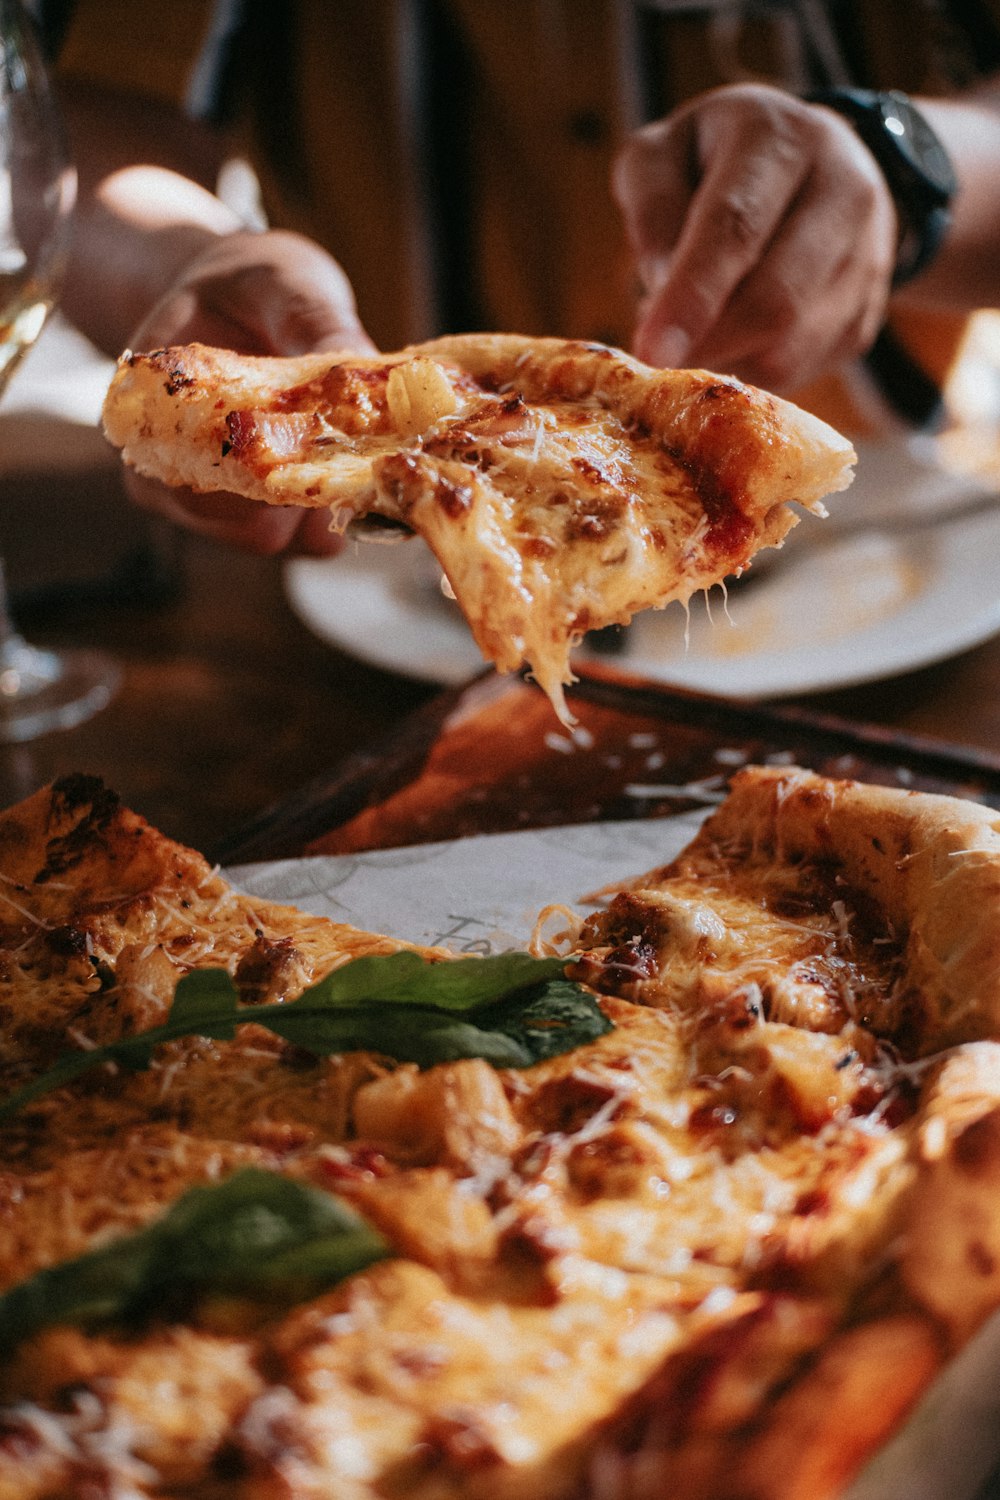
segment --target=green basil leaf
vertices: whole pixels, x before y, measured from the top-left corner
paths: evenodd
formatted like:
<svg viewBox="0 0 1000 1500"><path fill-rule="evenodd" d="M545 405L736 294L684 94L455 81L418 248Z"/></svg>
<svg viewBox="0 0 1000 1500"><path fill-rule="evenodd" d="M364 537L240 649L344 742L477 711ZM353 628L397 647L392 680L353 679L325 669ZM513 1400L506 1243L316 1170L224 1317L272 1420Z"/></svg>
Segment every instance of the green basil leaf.
<svg viewBox="0 0 1000 1500"><path fill-rule="evenodd" d="M429 961L416 952L405 950L387 955L368 955L337 968L305 992L314 1004L334 1007L381 1003L415 1004L450 1010L466 1010L497 999L531 985L563 975L567 961L560 959L537 959L524 952L510 952L481 958Z"/></svg>
<svg viewBox="0 0 1000 1500"><path fill-rule="evenodd" d="M486 1034L502 1034L517 1042L529 1056L529 1064L557 1056L598 1039L612 1030L613 1026L592 996L575 983L562 977L526 991L509 1003L498 1002L476 1013L477 1026Z"/></svg>
<svg viewBox="0 0 1000 1500"><path fill-rule="evenodd" d="M430 961L409 950L387 955L370 955L342 965L290 1002L241 1008L236 985L224 969L194 970L180 980L165 1024L86 1052L74 1052L58 1059L51 1069L0 1103L0 1121L35 1098L99 1064L111 1062L129 1068L147 1067L155 1046L188 1034L231 1040L239 1024L252 1021L316 1056L368 1049L423 1068L462 1058L481 1057L496 1067L523 1067L594 1040L612 1029L593 995L564 977L565 961L514 953L462 960Z"/></svg>
<svg viewBox="0 0 1000 1500"><path fill-rule="evenodd" d="M528 988L468 1011L464 1017L436 1008L387 1002L357 1008L329 1011L302 1005L302 999L286 1006L269 1008L264 1024L287 1040L318 1054L363 1050L378 1052L425 1068L465 1058L482 1058L496 1068L522 1068L594 1040L612 1028L592 995L561 978Z"/></svg>
<svg viewBox="0 0 1000 1500"><path fill-rule="evenodd" d="M212 1294L242 1294L287 1304L304 1300L391 1253L386 1240L336 1197L275 1173L248 1166L220 1183L190 1189L157 1222L81 1256L41 1271L0 1296L0 1348L7 1349L43 1327L66 1322L87 1327L105 1324L133 1324L151 1317L181 1314L200 1297Z"/></svg>
<svg viewBox="0 0 1000 1500"><path fill-rule="evenodd" d="M227 970L216 968L192 971L178 982L165 1025L166 1029L182 1028L181 1034L197 1034L222 1039L231 1039L240 1020L238 1008L238 992Z"/></svg>

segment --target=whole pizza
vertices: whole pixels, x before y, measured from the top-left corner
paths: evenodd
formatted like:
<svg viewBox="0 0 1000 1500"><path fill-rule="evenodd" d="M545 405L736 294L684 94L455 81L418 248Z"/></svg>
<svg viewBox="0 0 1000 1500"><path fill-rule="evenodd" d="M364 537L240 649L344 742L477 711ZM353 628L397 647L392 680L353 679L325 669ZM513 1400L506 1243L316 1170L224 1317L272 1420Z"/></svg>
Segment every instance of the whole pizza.
<svg viewBox="0 0 1000 1500"><path fill-rule="evenodd" d="M548 913L529 951L457 960L242 895L198 855L160 835L91 778L69 777L0 815L0 1494L3 1500L396 1500L834 1500L883 1447L1000 1303L1000 840L993 811L959 800L830 780L796 769L749 769L677 859L605 895L597 911Z"/></svg>

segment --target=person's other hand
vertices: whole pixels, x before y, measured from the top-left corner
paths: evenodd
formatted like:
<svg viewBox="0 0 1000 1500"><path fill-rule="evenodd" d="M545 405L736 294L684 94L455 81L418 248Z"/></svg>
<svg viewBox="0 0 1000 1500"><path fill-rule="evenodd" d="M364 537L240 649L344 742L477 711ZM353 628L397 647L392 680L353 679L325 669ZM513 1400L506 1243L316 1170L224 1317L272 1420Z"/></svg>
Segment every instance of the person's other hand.
<svg viewBox="0 0 1000 1500"><path fill-rule="evenodd" d="M359 322L351 286L340 266L312 240L285 231L244 232L213 239L189 264L134 331L128 343L137 352L195 341L253 354L292 355L315 351L372 353L376 350ZM264 555L283 553L333 555L344 545L341 537L329 530L330 510L274 506L226 493L206 494L168 487L129 471L126 482L133 501L199 534Z"/></svg>
<svg viewBox="0 0 1000 1500"><path fill-rule="evenodd" d="M702 94L665 119L640 129L626 144L615 165L613 184L644 291L633 343L638 356L659 366L699 366L737 375L769 390L787 392L870 347L884 319L897 246L897 218L892 198L876 161L846 121L830 110L765 86L735 85Z"/></svg>

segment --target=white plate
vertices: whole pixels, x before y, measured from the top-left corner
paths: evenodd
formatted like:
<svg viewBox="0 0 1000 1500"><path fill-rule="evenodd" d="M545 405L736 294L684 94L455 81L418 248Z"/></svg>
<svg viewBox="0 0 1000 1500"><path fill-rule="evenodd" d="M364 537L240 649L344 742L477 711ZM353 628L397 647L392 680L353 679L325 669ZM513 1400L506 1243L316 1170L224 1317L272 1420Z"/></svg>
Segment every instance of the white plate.
<svg viewBox="0 0 1000 1500"><path fill-rule="evenodd" d="M894 675L956 654L1000 631L1000 494L996 511L957 517L941 525L841 535L852 521L874 515L891 519L960 506L982 483L946 472L936 464L933 444L913 441L859 448L858 478L851 490L829 502L837 539L823 540L824 521L806 515L779 553L764 553L756 566L761 578L732 586L727 603L720 590L692 602L689 622L679 605L638 615L624 636L624 649L612 659L632 674L701 691L744 698L770 697L846 686ZM285 579L290 602L302 620L322 639L374 665L442 684L462 683L483 667L482 659L454 603L440 593L438 566L418 541L386 546L357 543L351 554L334 560L299 559L286 565ZM577 658L595 657L585 642Z"/></svg>

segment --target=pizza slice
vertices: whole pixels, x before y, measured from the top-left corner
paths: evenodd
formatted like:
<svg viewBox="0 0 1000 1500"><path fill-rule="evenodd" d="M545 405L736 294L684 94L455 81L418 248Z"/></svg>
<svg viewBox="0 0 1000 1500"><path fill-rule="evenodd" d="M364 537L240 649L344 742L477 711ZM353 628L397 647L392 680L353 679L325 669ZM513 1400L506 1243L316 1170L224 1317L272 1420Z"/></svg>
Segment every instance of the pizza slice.
<svg viewBox="0 0 1000 1500"><path fill-rule="evenodd" d="M0 815L0 1216L0 1500L84 1500L96 1494L223 1500L663 1500L838 1500L1000 1303L1000 1010L997 970L1000 839L995 812L966 802L820 778L802 770L750 768L680 856L608 897L605 907L532 955L455 960L239 893L202 859L151 829L90 777L70 777ZM882 1494L906 1495L933 1463L950 1500L971 1496L996 1440L973 1425L971 1403L951 1448L939 1427ZM552 1043L578 1005L587 1025ZM504 1050L529 1038L533 1057Z"/></svg>
<svg viewBox="0 0 1000 1500"><path fill-rule="evenodd" d="M527 664L565 722L570 649L586 631L627 622L636 611L680 601L744 570L760 547L779 545L797 518L790 501L823 515L822 497L848 485L855 455L849 443L820 420L763 391L702 371L658 371L603 345L503 335L467 335L440 339L380 357L254 358L196 345L123 356L104 405L105 433L141 473L201 492L226 490L267 503L330 508L333 529L372 515L419 533L435 555L484 656L506 672Z"/></svg>

